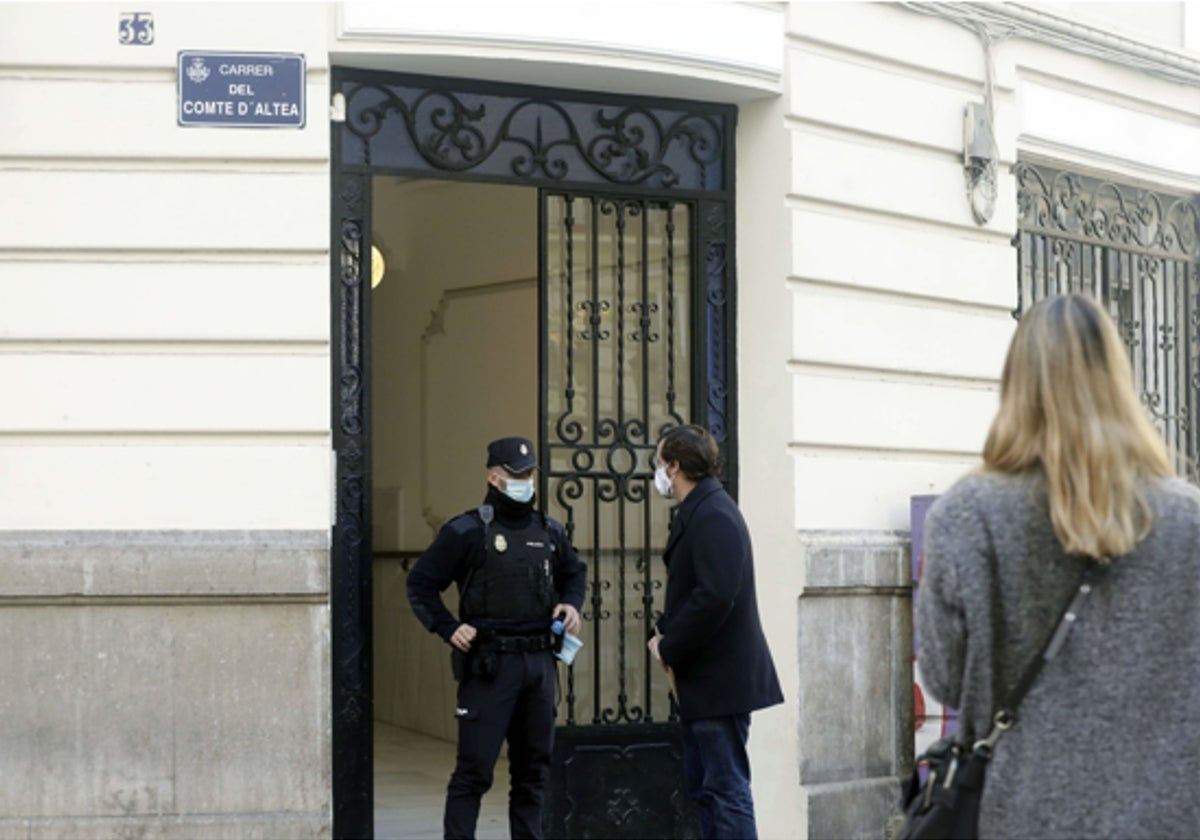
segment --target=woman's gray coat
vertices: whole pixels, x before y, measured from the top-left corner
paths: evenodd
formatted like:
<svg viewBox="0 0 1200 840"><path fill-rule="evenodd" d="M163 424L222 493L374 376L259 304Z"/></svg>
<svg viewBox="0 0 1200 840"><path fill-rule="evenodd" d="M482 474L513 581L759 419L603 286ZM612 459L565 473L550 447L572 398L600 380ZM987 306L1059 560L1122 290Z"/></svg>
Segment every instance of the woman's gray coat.
<svg viewBox="0 0 1200 840"><path fill-rule="evenodd" d="M1018 711L1019 723L1002 738L988 773L981 808L981 837L1048 838L1159 838L1200 836L1200 491L1179 480L1160 480L1150 494L1159 519L1148 537L1104 573L1060 655L1045 666ZM919 666L929 693L946 705L961 709L977 735L987 732L998 693L1010 691L1051 630L1078 582L1085 560L1064 554L1049 520L1046 481L1040 473L1017 476L978 472L961 480L935 502L927 519L924 573L918 596Z"/></svg>

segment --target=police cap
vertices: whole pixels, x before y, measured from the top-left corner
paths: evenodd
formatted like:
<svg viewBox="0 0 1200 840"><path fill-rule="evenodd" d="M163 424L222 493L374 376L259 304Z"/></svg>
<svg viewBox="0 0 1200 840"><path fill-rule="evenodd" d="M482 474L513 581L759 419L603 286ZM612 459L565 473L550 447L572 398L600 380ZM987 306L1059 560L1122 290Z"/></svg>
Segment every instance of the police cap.
<svg viewBox="0 0 1200 840"><path fill-rule="evenodd" d="M487 467L502 466L510 473L515 475L527 472L536 467L536 456L533 443L527 439L520 437L506 437L490 442L487 448L488 454Z"/></svg>

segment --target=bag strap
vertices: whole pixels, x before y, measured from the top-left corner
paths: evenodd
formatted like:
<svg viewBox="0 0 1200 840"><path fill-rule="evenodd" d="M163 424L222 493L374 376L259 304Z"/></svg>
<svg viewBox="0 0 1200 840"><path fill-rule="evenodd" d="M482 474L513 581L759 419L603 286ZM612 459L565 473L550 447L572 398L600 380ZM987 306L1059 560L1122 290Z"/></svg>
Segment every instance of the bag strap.
<svg viewBox="0 0 1200 840"><path fill-rule="evenodd" d="M1107 569L1111 558L1100 558L1089 561L1082 574L1074 593L1063 610L1057 623L1037 654L1026 669L1017 685L1005 703L1001 704L993 719L992 729L986 737L975 742L974 749L986 748L990 753L1002 734L1013 726L1017 720L1016 710L1032 686L1044 665L1059 654L1077 621L1093 589L1100 572Z"/></svg>

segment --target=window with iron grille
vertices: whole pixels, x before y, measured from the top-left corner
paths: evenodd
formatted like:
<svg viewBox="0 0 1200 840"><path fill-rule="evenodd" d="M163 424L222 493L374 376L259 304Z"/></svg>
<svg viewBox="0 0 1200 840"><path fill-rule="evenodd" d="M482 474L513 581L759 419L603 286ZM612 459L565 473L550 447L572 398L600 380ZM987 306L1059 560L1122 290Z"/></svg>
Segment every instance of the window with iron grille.
<svg viewBox="0 0 1200 840"><path fill-rule="evenodd" d="M1019 250L1018 303L1016 318L1040 298L1056 293L1087 292L1101 301L1113 318L1130 353L1138 393L1176 457L1178 470L1194 482L1200 480L1196 464L1200 450L1200 341L1200 206L1197 197L1128 185L1022 161L1014 167L1018 188L1019 230L1014 241Z"/></svg>

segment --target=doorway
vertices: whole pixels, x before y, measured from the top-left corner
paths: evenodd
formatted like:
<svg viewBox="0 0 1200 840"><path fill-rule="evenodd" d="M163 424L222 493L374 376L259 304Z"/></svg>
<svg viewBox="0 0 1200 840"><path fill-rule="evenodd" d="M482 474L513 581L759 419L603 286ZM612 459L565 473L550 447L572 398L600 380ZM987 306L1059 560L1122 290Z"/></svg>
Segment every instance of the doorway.
<svg viewBox="0 0 1200 840"><path fill-rule="evenodd" d="M537 436L538 352L537 189L528 187L380 175L372 179L371 391L372 395L373 690L375 770L375 832L377 837L440 836L442 801L454 759L455 697L446 644L417 622L405 595L406 573L445 521L483 501L486 442L503 435ZM501 765L481 816L481 838L491 829L506 837L505 769ZM457 599L452 588L443 597L452 611Z"/></svg>
<svg viewBox="0 0 1200 840"><path fill-rule="evenodd" d="M662 785L678 779L677 729L644 650L645 631L655 618L665 520L650 509L653 443L666 424L695 421L711 429L721 450L726 487L736 493L736 384L734 380L733 133L737 111L726 106L337 69L334 74L332 197L332 398L337 507L331 555L331 624L334 836L373 835L373 722L382 715L438 730L422 709L451 707L437 692L451 690L445 646L421 629L410 654L384 655L407 616L401 575L443 520L473 505L482 491L480 462L486 441L500 434L529 434L539 442L539 494L549 513L563 520L590 567L584 618L591 659L567 672L549 794L550 834L582 837L690 837L685 796ZM503 389L503 414L479 412L492 388ZM518 217L535 220L528 235L507 229ZM371 268L390 265L372 293ZM486 230L468 221L478 205ZM446 680L424 679L424 665Z"/></svg>

